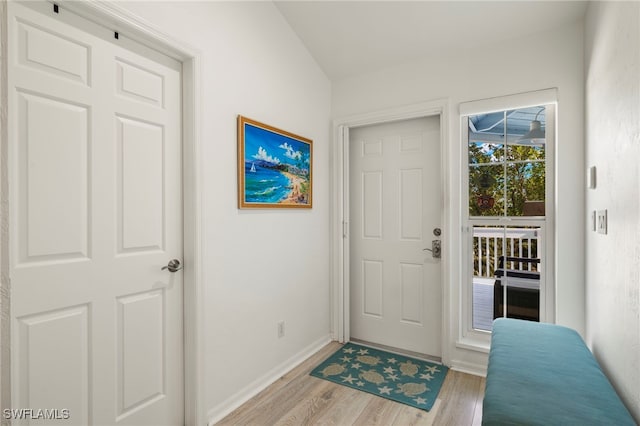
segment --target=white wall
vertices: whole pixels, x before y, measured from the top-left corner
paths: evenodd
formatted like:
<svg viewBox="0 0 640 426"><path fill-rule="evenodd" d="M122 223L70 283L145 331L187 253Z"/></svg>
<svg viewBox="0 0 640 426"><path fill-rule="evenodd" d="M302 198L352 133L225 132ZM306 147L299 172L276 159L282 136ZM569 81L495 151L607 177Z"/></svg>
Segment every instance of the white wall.
<svg viewBox="0 0 640 426"><path fill-rule="evenodd" d="M596 2L590 4L587 13L585 32L586 106L586 165L597 167L597 187L586 192L586 212L608 209L608 235L601 235L588 230L586 238L587 328L587 341L605 371L636 420L640 422L640 155L640 2Z"/></svg>
<svg viewBox="0 0 640 426"><path fill-rule="evenodd" d="M449 131L450 155L450 198L452 234L445 242L455 255L460 250L460 126L458 105L462 102L551 88L558 88L557 183L557 226L556 279L557 284L556 307L556 322L584 332L584 188L583 101L583 27L581 21L556 30L521 39L504 41L475 50L450 51L436 55L425 55L420 61L333 82L332 115L336 120L346 116L444 98L449 100L451 118ZM451 262L451 296L451 337L448 348L453 365L486 365L486 354L457 348L454 341L458 333L460 272L458 267L460 259L454 257Z"/></svg>
<svg viewBox="0 0 640 426"><path fill-rule="evenodd" d="M248 392L256 389L255 381L271 379L288 360L329 340L329 181L330 83L271 2L151 2L117 3L168 34L199 49L202 54L202 163L203 167L205 315L205 408L212 417L221 415ZM277 210L237 210L236 117L238 113L313 140L313 209ZM277 339L277 323L285 320L285 338Z"/></svg>

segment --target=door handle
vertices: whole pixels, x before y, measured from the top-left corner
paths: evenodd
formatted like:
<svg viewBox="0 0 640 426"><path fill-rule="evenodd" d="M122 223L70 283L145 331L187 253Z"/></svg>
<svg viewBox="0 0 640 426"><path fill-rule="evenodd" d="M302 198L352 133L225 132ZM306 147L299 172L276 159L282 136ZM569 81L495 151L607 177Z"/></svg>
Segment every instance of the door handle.
<svg viewBox="0 0 640 426"><path fill-rule="evenodd" d="M422 250L425 251L429 251L432 253L432 257L435 258L441 258L441 240L432 240L432 248L426 248Z"/></svg>
<svg viewBox="0 0 640 426"><path fill-rule="evenodd" d="M174 273L182 269L183 267L178 259L173 259L169 261L167 265L161 268L161 270L169 269L168 270L173 273Z"/></svg>

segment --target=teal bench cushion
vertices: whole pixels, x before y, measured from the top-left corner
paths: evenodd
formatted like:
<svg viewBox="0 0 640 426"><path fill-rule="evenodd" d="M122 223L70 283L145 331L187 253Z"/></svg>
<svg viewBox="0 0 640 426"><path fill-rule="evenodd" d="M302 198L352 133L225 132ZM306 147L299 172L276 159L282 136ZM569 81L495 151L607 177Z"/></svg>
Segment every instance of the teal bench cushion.
<svg viewBox="0 0 640 426"><path fill-rule="evenodd" d="M632 425L636 424L578 333L566 327L529 321L501 318L494 320L483 406L482 425Z"/></svg>

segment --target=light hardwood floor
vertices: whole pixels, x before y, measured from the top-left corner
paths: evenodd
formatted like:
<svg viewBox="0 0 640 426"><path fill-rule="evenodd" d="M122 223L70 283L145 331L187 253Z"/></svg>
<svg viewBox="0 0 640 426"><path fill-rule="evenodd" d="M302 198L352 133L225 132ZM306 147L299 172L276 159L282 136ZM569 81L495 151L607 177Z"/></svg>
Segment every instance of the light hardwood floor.
<svg viewBox="0 0 640 426"><path fill-rule="evenodd" d="M393 425L480 425L482 414L482 401L484 394L485 379L483 378L450 370L446 378L435 405L430 412L424 411L314 377L308 375L311 370L340 347L340 343L332 342L233 412L217 424L222 425L254 425L258 426L283 425Z"/></svg>

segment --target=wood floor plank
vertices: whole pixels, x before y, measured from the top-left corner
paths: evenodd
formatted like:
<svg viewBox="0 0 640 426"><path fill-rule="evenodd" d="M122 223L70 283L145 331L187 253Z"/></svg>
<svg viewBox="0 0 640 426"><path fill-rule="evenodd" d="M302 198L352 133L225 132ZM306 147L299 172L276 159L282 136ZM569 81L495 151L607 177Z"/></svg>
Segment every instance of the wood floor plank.
<svg viewBox="0 0 640 426"><path fill-rule="evenodd" d="M415 408L414 407L406 406L402 409L394 420L393 425L396 426L414 426L412 425L428 426L433 425L441 404L441 400L438 398L429 412Z"/></svg>
<svg viewBox="0 0 640 426"><path fill-rule="evenodd" d="M371 395L371 399L359 417L352 423L355 425L367 426L386 425L392 424L400 411L402 404L394 402L384 398Z"/></svg>
<svg viewBox="0 0 640 426"><path fill-rule="evenodd" d="M340 393L333 394L336 398L335 403L317 417L313 424L332 425L349 425L354 423L364 410L371 399L371 395L348 387L331 383L337 388L344 390Z"/></svg>
<svg viewBox="0 0 640 426"><path fill-rule="evenodd" d="M451 370L448 373L439 395L439 397L442 401L442 406L435 420L435 424L456 426L461 425L472 425L476 404L480 390L480 385L482 378Z"/></svg>
<svg viewBox="0 0 640 426"><path fill-rule="evenodd" d="M224 425L250 424L250 419L256 417L259 413L264 411L275 400L281 399L290 394L293 389L300 389L301 383L305 381L309 373L313 368L340 348L342 345L336 342L331 342L325 346L302 363L294 368L242 406L223 419L223 420L217 424ZM292 387L288 391L284 390L288 387Z"/></svg>
<svg viewBox="0 0 640 426"><path fill-rule="evenodd" d="M306 376L301 376L290 381L287 386L280 389L276 394L272 394L252 409L246 409L244 415L236 420L232 419L230 423L221 422L221 424L267 425L273 425L288 412L292 410L307 398L314 398L322 392L325 384L324 381L314 380L315 381L307 380Z"/></svg>
<svg viewBox="0 0 640 426"><path fill-rule="evenodd" d="M346 425L380 426L395 425L399 426L416 425L452 425L459 426L479 424L482 414L482 400L484 393L484 378L478 377L450 370L432 410L428 412L311 376L309 372L343 345L333 342L323 348L216 424L223 425L279 426L292 425Z"/></svg>
<svg viewBox="0 0 640 426"><path fill-rule="evenodd" d="M305 424L310 424L314 423L314 418L326 411L332 405L336 402L336 398L340 397L342 387L336 387L333 383L322 380L318 380L319 384L316 389L318 392L307 396L303 396L301 400L290 410L285 413L283 417L272 423L279 426L291 426Z"/></svg>
<svg viewBox="0 0 640 426"><path fill-rule="evenodd" d="M476 402L474 415L472 423L473 426L480 426L482 421L483 406L483 402L485 390L486 380L481 380L480 387L477 400Z"/></svg>

